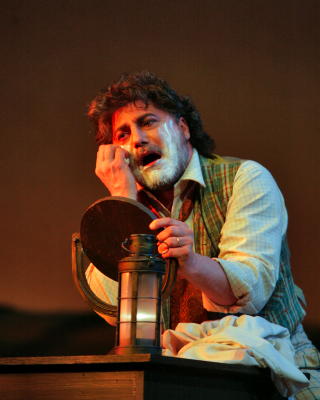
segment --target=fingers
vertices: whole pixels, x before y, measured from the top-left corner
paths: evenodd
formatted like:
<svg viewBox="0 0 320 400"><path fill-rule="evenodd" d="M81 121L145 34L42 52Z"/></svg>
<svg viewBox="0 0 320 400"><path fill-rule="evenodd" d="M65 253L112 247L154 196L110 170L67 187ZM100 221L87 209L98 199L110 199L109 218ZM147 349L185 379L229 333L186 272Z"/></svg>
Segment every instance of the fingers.
<svg viewBox="0 0 320 400"><path fill-rule="evenodd" d="M112 168L118 168L116 169L127 171L128 167L128 163L126 160L128 153L123 149L118 146L110 145L100 145L97 153L96 166L95 173L100 179L105 176L108 175Z"/></svg>
<svg viewBox="0 0 320 400"><path fill-rule="evenodd" d="M115 146L111 145L100 145L98 149L97 156L97 161L103 162L106 161L113 160L115 151Z"/></svg>
<svg viewBox="0 0 320 400"><path fill-rule="evenodd" d="M110 144L108 145L100 145L97 154L96 167L95 172L96 174L109 191L111 196L118 196L136 199L137 195L137 191L135 179L129 166L126 160L129 155L127 151L118 146Z"/></svg>
<svg viewBox="0 0 320 400"><path fill-rule="evenodd" d="M177 258L177 259L181 258L185 258L189 256L190 252L190 248L189 246L177 247L171 247L165 242L163 242L159 244L158 249L159 255L160 253L163 258Z"/></svg>
<svg viewBox="0 0 320 400"><path fill-rule="evenodd" d="M169 217L163 217L165 218L161 218L153 220L150 224L149 227L151 230L156 230L170 226L177 226L185 223L182 222Z"/></svg>
<svg viewBox="0 0 320 400"><path fill-rule="evenodd" d="M161 241L159 239L158 244L158 248L160 253L165 252L170 248L175 249L187 246L188 247L193 245L193 241L192 237L188 236L184 236L178 237L174 236L176 237L169 237L165 240Z"/></svg>
<svg viewBox="0 0 320 400"><path fill-rule="evenodd" d="M124 149L120 146L116 146L114 160L117 162L121 163L126 162L124 163L129 164L129 152Z"/></svg>
<svg viewBox="0 0 320 400"><path fill-rule="evenodd" d="M110 145L100 145L97 154L97 162L104 162L109 163L115 161L119 161L121 162L127 158L129 154L127 151L120 147L109 144Z"/></svg>
<svg viewBox="0 0 320 400"><path fill-rule="evenodd" d="M186 223L168 217L156 219L151 222L149 226L151 230L155 230L164 229L159 232L156 238L160 241L164 241L168 242L169 238L172 246L176 245L176 247L180 247L182 245L178 242L181 240L181 237L193 237L192 230L188 227ZM173 240L170 238L174 238L172 237L179 238Z"/></svg>
<svg viewBox="0 0 320 400"><path fill-rule="evenodd" d="M188 227L186 223L168 217L154 220L149 226L151 230L157 230L163 228L157 236L158 241L158 251L164 258L173 257L177 258L189 256L188 255L193 248L193 234L192 230Z"/></svg>
<svg viewBox="0 0 320 400"><path fill-rule="evenodd" d="M158 244L158 250L160 254L165 254L171 249L179 249L184 247L188 247L188 248L193 245L193 241L191 237L170 237L163 241L159 241Z"/></svg>

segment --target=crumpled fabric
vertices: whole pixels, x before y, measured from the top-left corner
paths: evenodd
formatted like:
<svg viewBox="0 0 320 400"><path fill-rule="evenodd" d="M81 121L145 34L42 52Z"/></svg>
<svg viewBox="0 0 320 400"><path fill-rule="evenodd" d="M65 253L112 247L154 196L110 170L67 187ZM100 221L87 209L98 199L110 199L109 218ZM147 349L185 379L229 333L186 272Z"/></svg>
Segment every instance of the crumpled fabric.
<svg viewBox="0 0 320 400"><path fill-rule="evenodd" d="M279 325L270 322L261 317L255 317L247 315L237 316L227 316L219 320L211 321L206 321L200 324L192 323L179 323L175 330L166 330L162 336L163 355L191 359L260 367L265 368L269 367L271 371L271 377L280 394L285 397L293 396L299 390L308 385L308 380L295 364L294 359L294 349L290 340L290 335L287 329Z"/></svg>

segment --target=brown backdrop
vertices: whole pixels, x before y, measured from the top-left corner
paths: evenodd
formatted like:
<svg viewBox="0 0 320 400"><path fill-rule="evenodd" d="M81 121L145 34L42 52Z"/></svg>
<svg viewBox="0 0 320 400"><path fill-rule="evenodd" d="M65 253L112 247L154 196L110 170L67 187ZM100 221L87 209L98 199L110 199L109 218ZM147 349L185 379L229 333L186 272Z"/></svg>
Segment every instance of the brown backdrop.
<svg viewBox="0 0 320 400"><path fill-rule="evenodd" d="M297 283L304 288L309 303L308 324L319 325L319 189L319 50L320 2L316 0L241 0L191 0L175 1L142 0L138 1L78 0L12 0L0 5L1 57L1 225L1 262L0 303L28 310L50 311L85 310L86 306L75 289L71 277L70 240L72 232L78 231L81 215L88 205L107 194L94 175L95 145L85 115L86 105L98 90L124 71L148 69L161 75L180 91L191 96L201 112L208 132L216 139L218 153L257 160L270 169L284 193L289 213L289 238L291 246L293 269Z"/></svg>

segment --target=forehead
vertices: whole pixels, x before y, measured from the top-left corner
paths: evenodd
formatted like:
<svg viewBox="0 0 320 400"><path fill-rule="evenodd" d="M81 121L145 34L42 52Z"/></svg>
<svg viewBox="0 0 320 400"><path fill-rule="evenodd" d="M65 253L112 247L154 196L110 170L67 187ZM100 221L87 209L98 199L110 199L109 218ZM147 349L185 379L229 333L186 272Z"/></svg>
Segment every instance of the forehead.
<svg viewBox="0 0 320 400"><path fill-rule="evenodd" d="M162 119L171 118L170 114L156 107L150 102L147 106L143 101L138 101L134 103L130 103L125 106L118 109L113 113L112 118L112 124L113 130L120 126L131 122L135 122L137 119L146 114L153 114L158 117Z"/></svg>

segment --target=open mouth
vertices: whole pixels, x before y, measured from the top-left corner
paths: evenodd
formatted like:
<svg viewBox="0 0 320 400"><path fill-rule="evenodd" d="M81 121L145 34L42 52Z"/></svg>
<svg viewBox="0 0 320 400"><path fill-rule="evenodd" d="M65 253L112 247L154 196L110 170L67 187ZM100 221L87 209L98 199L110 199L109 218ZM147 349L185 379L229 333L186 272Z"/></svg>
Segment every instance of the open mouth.
<svg viewBox="0 0 320 400"><path fill-rule="evenodd" d="M159 153L153 152L142 156L141 163L142 166L144 167L148 167L152 165L158 160L162 157L161 156Z"/></svg>

